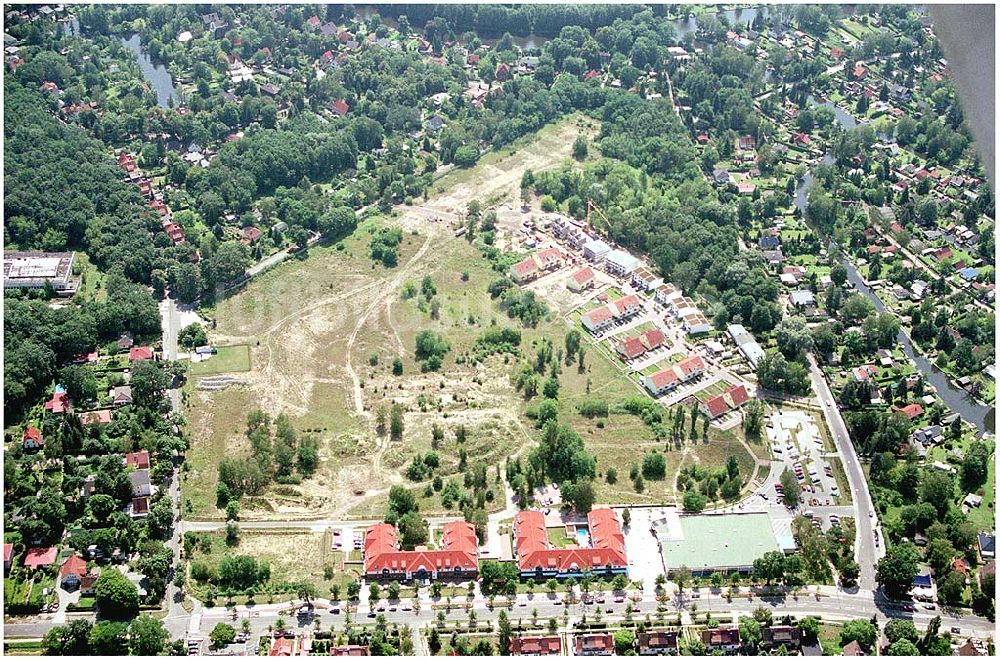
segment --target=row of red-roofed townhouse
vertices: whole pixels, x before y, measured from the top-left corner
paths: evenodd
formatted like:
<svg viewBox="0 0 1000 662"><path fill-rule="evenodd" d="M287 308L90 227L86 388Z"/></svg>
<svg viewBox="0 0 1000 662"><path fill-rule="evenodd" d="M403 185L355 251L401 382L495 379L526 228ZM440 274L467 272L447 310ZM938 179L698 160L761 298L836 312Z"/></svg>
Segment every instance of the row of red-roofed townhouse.
<svg viewBox="0 0 1000 662"><path fill-rule="evenodd" d="M172 220L172 216L169 208L153 188L152 180L143 176L137 165L133 156L126 151L122 151L117 158L119 165L125 170L127 179L135 183L144 197L148 199L152 209L157 212L161 222L161 227L175 245L182 245L186 241L183 228Z"/></svg>

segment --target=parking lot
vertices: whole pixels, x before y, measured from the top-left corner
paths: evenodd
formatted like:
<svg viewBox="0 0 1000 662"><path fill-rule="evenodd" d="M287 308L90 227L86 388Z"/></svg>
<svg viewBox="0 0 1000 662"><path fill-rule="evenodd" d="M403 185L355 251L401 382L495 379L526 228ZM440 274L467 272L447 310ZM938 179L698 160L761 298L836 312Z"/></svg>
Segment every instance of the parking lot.
<svg viewBox="0 0 1000 662"><path fill-rule="evenodd" d="M766 428L766 436L775 460L794 472L802 490L802 506L829 506L838 505L841 493L834 476L833 463L837 454L825 450L816 418L813 414L799 410L780 409L769 417ZM781 499L780 483L775 481L763 487L765 494L770 498Z"/></svg>

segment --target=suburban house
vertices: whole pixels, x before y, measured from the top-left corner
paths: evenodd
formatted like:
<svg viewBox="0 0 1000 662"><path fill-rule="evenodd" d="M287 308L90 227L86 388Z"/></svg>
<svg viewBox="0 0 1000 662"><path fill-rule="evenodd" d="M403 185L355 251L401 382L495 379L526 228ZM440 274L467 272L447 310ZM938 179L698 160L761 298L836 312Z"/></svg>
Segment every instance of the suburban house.
<svg viewBox="0 0 1000 662"><path fill-rule="evenodd" d="M153 490L149 475L149 470L137 470L129 472L129 477L132 484L133 497L148 497L152 495Z"/></svg>
<svg viewBox="0 0 1000 662"><path fill-rule="evenodd" d="M605 265L608 272L617 276L625 276L631 274L639 264L639 260L628 252L623 250L612 250L607 255L605 259Z"/></svg>
<svg viewBox="0 0 1000 662"><path fill-rule="evenodd" d="M683 296L683 292L671 283L665 283L656 288L654 295L654 301L659 304L665 306L670 306L673 301Z"/></svg>
<svg viewBox="0 0 1000 662"><path fill-rule="evenodd" d="M111 409L96 409L93 411L86 411L80 414L80 420L85 426L98 425L106 425L111 422L113 416Z"/></svg>
<svg viewBox="0 0 1000 662"><path fill-rule="evenodd" d="M640 632L638 636L639 655L674 655L679 652L678 633L675 631L654 631L650 632Z"/></svg>
<svg viewBox="0 0 1000 662"><path fill-rule="evenodd" d="M574 636L574 653L578 656L610 656L614 654L614 645L613 636L609 633L592 633L588 634L579 634Z"/></svg>
<svg viewBox="0 0 1000 662"><path fill-rule="evenodd" d="M654 274L651 269L645 266L641 266L633 271L631 275L631 284L639 290L646 291L654 290L662 286L664 282L662 278Z"/></svg>
<svg viewBox="0 0 1000 662"><path fill-rule="evenodd" d="M364 645L342 645L333 647L330 650L330 656L369 656L369 647Z"/></svg>
<svg viewBox="0 0 1000 662"><path fill-rule="evenodd" d="M740 638L739 629L735 627L719 627L706 629L701 632L701 639L706 649L710 651L721 650L729 652L737 650L740 646Z"/></svg>
<svg viewBox="0 0 1000 662"><path fill-rule="evenodd" d="M567 286L571 291L579 293L592 287L594 283L595 274L592 268L588 267L584 267L571 275L567 281Z"/></svg>
<svg viewBox="0 0 1000 662"><path fill-rule="evenodd" d="M148 516L150 511L150 496L138 496L131 499L131 501L126 505L125 512L132 519L142 519Z"/></svg>
<svg viewBox="0 0 1000 662"><path fill-rule="evenodd" d="M615 321L615 317L614 313L609 305L604 305L585 314L581 317L581 322L588 331L595 335L601 333Z"/></svg>
<svg viewBox="0 0 1000 662"><path fill-rule="evenodd" d="M980 532L978 535L978 545L981 558L986 559L991 559L995 558L995 534L986 532Z"/></svg>
<svg viewBox="0 0 1000 662"><path fill-rule="evenodd" d="M751 368L756 369L758 362L765 356L765 352L748 331L741 324L732 324L728 326L727 331L740 352L748 362Z"/></svg>
<svg viewBox="0 0 1000 662"><path fill-rule="evenodd" d="M46 567L52 565L56 560L58 550L54 547L48 547L46 548L34 548L28 549L24 556L23 563L24 567L32 569L36 569Z"/></svg>
<svg viewBox="0 0 1000 662"><path fill-rule="evenodd" d="M71 592L82 588L85 580L91 590L93 589L93 583L96 578L88 573L86 561L82 557L75 555L66 558L60 566L59 575L59 584L63 589Z"/></svg>
<svg viewBox="0 0 1000 662"><path fill-rule="evenodd" d="M911 421L925 413L923 408L920 404L912 403L900 408L894 408L895 411L905 414L910 421Z"/></svg>
<svg viewBox="0 0 1000 662"><path fill-rule="evenodd" d="M547 636L531 636L512 638L510 645L510 654L515 655L541 656L544 655L558 655L562 654L561 637L558 635L551 635Z"/></svg>
<svg viewBox="0 0 1000 662"><path fill-rule="evenodd" d="M522 579L536 579L576 577L589 574L625 574L628 570L623 531L618 517L612 509L598 508L587 514L591 547L554 547L548 537L544 514L535 510L520 511L515 517L513 527L516 558Z"/></svg>
<svg viewBox="0 0 1000 662"><path fill-rule="evenodd" d="M705 401L699 403L700 410L710 419L714 419L731 411L735 411L740 407L748 402L749 398L745 385L741 384L731 387L722 393L712 397Z"/></svg>
<svg viewBox="0 0 1000 662"><path fill-rule="evenodd" d="M586 259L595 263L599 263L605 259L611 249L607 243L599 239L592 239L583 244L583 254Z"/></svg>
<svg viewBox="0 0 1000 662"><path fill-rule="evenodd" d="M657 397L675 388L680 384L695 379L701 375L705 368L704 360L699 356L695 355L687 358L670 367L642 378L643 385L653 397Z"/></svg>
<svg viewBox="0 0 1000 662"><path fill-rule="evenodd" d="M64 391L58 389L62 388L58 386L52 397L49 401L45 402L43 406L46 411L55 414L60 414L71 410L71 407L68 394Z"/></svg>
<svg viewBox="0 0 1000 662"><path fill-rule="evenodd" d="M809 290L798 290L790 293L790 299L793 306L800 309L810 306L814 306L816 303L815 295Z"/></svg>
<svg viewBox="0 0 1000 662"><path fill-rule="evenodd" d="M154 351L152 347L148 346L141 346L139 347L132 347L129 352L129 361L132 362L148 360L152 360L154 357Z"/></svg>
<svg viewBox="0 0 1000 662"><path fill-rule="evenodd" d="M150 456L149 451L145 450L140 451L130 452L124 454L124 462L127 468L135 470L146 469L150 469Z"/></svg>
<svg viewBox="0 0 1000 662"><path fill-rule="evenodd" d="M989 646L981 639L970 638L955 650L955 655L962 656L989 656Z"/></svg>
<svg viewBox="0 0 1000 662"><path fill-rule="evenodd" d="M626 360L632 360L644 354L648 351L661 347L665 341L665 336L660 330L655 328L644 331L637 336L627 337L616 346L616 350L621 357Z"/></svg>
<svg viewBox="0 0 1000 662"><path fill-rule="evenodd" d="M41 432L37 427L29 426L24 431L22 439L22 448L26 451L33 451L38 450L44 447L44 441Z"/></svg>
<svg viewBox="0 0 1000 662"><path fill-rule="evenodd" d="M444 525L440 549L430 550L422 546L412 551L400 550L396 526L386 523L380 523L368 528L365 535L364 550L364 568L366 579L398 579L475 579L478 575L478 544L474 527L466 521L452 521Z"/></svg>
<svg viewBox="0 0 1000 662"><path fill-rule="evenodd" d="M289 638L281 637L276 637L272 643L267 656L292 656L295 648L295 641L294 637Z"/></svg>
<svg viewBox="0 0 1000 662"><path fill-rule="evenodd" d="M12 566L13 559L14 555L14 547L13 543L4 543L4 570L5 574L9 572Z"/></svg>
<svg viewBox="0 0 1000 662"><path fill-rule="evenodd" d="M801 643L802 633L800 627L785 625L774 625L762 627L762 646L766 648L774 648L784 645L787 650L798 649Z"/></svg>
<svg viewBox="0 0 1000 662"><path fill-rule="evenodd" d="M869 380L877 374L877 368L872 364L867 364L857 367L852 370L852 374L856 382L862 383Z"/></svg>
<svg viewBox="0 0 1000 662"><path fill-rule="evenodd" d="M627 318L639 312L642 308L641 302L636 295L628 295L582 315L581 322L586 329L594 334L600 333L614 322Z"/></svg>
<svg viewBox="0 0 1000 662"><path fill-rule="evenodd" d="M131 386L127 385L114 386L111 392L111 394L114 406L122 406L132 404L133 400L132 395Z"/></svg>
<svg viewBox="0 0 1000 662"><path fill-rule="evenodd" d="M510 277L517 283L524 283L530 281L544 273L561 267L563 263L563 255L557 248L546 248L511 266Z"/></svg>
<svg viewBox="0 0 1000 662"><path fill-rule="evenodd" d="M850 642L843 647L841 653L842 656L865 656L865 654L859 643L855 640Z"/></svg>

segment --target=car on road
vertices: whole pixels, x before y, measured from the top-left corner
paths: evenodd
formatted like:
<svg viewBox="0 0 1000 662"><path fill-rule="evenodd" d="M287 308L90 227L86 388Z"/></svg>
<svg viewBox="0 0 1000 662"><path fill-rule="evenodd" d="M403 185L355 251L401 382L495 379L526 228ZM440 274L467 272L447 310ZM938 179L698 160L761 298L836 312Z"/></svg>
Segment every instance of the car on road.
<svg viewBox="0 0 1000 662"><path fill-rule="evenodd" d="M961 634L961 627L955 626L950 628L951 633L956 635Z"/></svg>
<svg viewBox="0 0 1000 662"><path fill-rule="evenodd" d="M907 612L913 612L915 607L911 604L904 604L900 606L900 610Z"/></svg>
<svg viewBox="0 0 1000 662"><path fill-rule="evenodd" d="M329 613L334 614L340 614L341 610L340 607L332 607L329 609Z"/></svg>
<svg viewBox="0 0 1000 662"><path fill-rule="evenodd" d="M376 614L374 611L370 611L367 615L368 618L376 618Z"/></svg>
<svg viewBox="0 0 1000 662"><path fill-rule="evenodd" d="M869 510L868 516L870 517L868 518L874 518L875 516L874 512L873 510Z"/></svg>
<svg viewBox="0 0 1000 662"><path fill-rule="evenodd" d="M935 611L937 606L933 603L929 603L924 605L924 609L927 611Z"/></svg>
<svg viewBox="0 0 1000 662"><path fill-rule="evenodd" d="M604 604L606 600L604 596L599 594L596 598L596 602L599 604Z"/></svg>
<svg viewBox="0 0 1000 662"><path fill-rule="evenodd" d="M614 609L611 607L607 607L604 612L610 614L614 612Z"/></svg>
<svg viewBox="0 0 1000 662"><path fill-rule="evenodd" d="M624 602L624 597L620 596L614 598L614 602L616 603L620 603Z"/></svg>

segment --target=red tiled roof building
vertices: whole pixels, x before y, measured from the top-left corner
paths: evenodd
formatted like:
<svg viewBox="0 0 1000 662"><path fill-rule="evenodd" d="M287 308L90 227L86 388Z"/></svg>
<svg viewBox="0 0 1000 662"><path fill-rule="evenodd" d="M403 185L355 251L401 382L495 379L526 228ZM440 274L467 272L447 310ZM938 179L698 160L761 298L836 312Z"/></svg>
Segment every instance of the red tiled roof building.
<svg viewBox="0 0 1000 662"><path fill-rule="evenodd" d="M627 572L627 559L625 551L624 536L618 517L610 508L594 509L588 516L591 547L576 547L554 548L549 541L543 514L537 511L529 510L519 512L514 520L514 533L517 561L522 578L540 578L580 576L586 574L617 574Z"/></svg>
<svg viewBox="0 0 1000 662"><path fill-rule="evenodd" d="M512 638L510 645L510 653L513 655L530 655L534 656L547 655L559 655L562 649L560 636L556 635L549 636L540 636Z"/></svg>
<svg viewBox="0 0 1000 662"><path fill-rule="evenodd" d="M370 579L403 579L474 578L478 576L478 545L474 527L466 521L455 521L444 524L441 548L434 550L419 548L412 551L399 550L397 529L386 522L367 528L364 546L364 565L366 577Z"/></svg>

